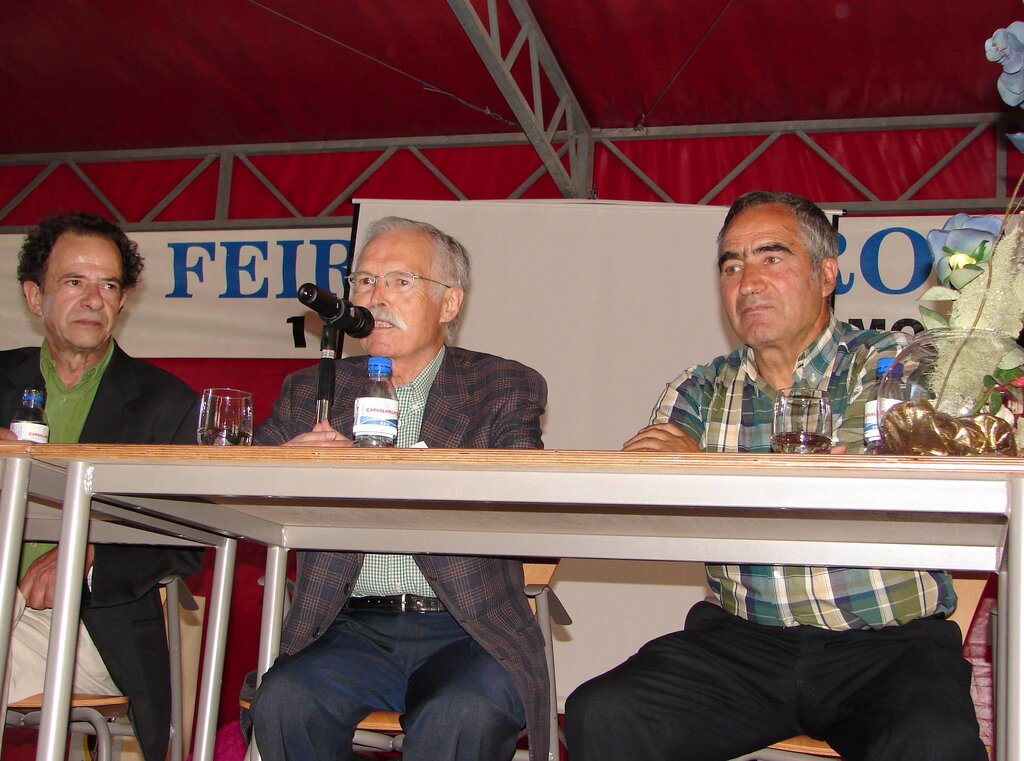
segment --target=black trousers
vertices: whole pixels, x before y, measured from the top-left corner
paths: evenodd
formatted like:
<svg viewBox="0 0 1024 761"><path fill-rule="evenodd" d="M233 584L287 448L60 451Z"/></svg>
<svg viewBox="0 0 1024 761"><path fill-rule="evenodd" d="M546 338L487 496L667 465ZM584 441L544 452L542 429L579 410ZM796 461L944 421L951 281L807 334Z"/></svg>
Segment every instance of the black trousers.
<svg viewBox="0 0 1024 761"><path fill-rule="evenodd" d="M970 665L962 658L959 626L945 619L927 619L878 631L833 632L808 626L781 628L755 625L703 601L690 610L684 630L651 641L621 666L580 686L568 699L566 709L567 740L571 761L725 761L800 733L828 741L848 761L987 761L970 695Z"/></svg>

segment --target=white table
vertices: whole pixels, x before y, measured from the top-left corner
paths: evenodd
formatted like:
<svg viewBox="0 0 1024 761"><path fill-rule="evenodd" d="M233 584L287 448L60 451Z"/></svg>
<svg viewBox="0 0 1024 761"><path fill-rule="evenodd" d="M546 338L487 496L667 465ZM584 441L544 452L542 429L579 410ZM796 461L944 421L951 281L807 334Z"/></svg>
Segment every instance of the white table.
<svg viewBox="0 0 1024 761"><path fill-rule="evenodd" d="M115 503L104 503L102 497L82 499L78 481L70 482L64 469L39 465L31 460L32 445L3 443L0 449L3 474L0 496L0 674L5 674L17 582L18 562L23 539L60 542L62 549L58 562L56 592L44 687L43 716L36 758L64 759L80 606L86 542L125 543L186 546L214 546L217 556L213 584L214 593L226 587L230 592L222 597L220 630L226 631L236 540L193 526L159 520L159 516L147 515L142 518ZM223 666L223 642L218 651L207 650L218 676ZM209 717L203 732L216 732L216 705L200 715ZM71 498L81 500L66 509L62 503L72 483ZM0 717L6 711L6 702L0 698ZM211 596L211 605L219 604L215 594Z"/></svg>
<svg viewBox="0 0 1024 761"><path fill-rule="evenodd" d="M629 453L403 449L387 451L135 446L50 445L32 450L33 468L67 477L63 541L84 547L85 537L74 516L87 513L90 499L100 497L92 509L168 529L175 525L263 543L269 546L259 668L267 668L278 648L286 553L290 548L637 559L930 568L1000 572L1000 652L1019 653L1021 638L1020 522L1008 518L1024 509L1024 460L750 455L678 455ZM999 758L1020 761L1021 658L999 657L996 701ZM202 680L201 717L195 745L197 759L211 760L220 683L218 658L208 658ZM225 587L214 589L207 652L225 639L230 572ZM78 610L73 573L67 566L58 569L58 605ZM54 759L55 741L36 757ZM72 632L67 641L73 646L72 616L59 619ZM57 709L48 717L62 729Z"/></svg>

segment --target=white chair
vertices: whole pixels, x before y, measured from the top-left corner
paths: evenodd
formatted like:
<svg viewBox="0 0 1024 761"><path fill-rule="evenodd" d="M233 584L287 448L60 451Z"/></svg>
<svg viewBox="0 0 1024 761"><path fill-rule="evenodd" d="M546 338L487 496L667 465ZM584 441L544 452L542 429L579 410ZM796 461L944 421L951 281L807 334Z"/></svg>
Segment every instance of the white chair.
<svg viewBox="0 0 1024 761"><path fill-rule="evenodd" d="M125 695L90 695L72 694L68 732L96 736L96 761L111 761L113 737L134 737L133 727L127 720L129 700ZM166 620L170 668L171 700L171 717L169 755L170 761L183 761L183 713L180 609L195 611L199 606L180 576L173 576L160 582L166 594L164 610ZM38 694L8 705L5 724L9 727L38 729L42 715L42 695ZM175 611L178 615L170 615L168 611Z"/></svg>

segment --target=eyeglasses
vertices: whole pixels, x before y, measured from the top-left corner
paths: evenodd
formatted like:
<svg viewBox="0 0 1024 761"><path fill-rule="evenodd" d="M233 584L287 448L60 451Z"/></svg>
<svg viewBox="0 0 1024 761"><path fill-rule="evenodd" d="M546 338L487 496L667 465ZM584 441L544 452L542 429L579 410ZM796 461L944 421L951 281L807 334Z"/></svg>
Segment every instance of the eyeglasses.
<svg viewBox="0 0 1024 761"><path fill-rule="evenodd" d="M355 293L362 293L372 290L380 279L384 282L388 289L396 293L405 293L410 291L418 279L441 285L446 288L450 288L454 286L403 270L395 270L381 275L375 275L365 272L358 271L350 274L346 278Z"/></svg>

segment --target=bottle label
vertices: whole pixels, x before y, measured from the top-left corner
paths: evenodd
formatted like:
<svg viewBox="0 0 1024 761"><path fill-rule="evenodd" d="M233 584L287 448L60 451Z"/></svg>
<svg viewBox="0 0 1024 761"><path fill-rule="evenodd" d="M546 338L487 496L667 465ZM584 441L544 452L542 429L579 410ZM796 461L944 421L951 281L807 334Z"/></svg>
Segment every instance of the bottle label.
<svg viewBox="0 0 1024 761"><path fill-rule="evenodd" d="M353 432L355 437L364 436L379 436L393 439L397 438L398 420L398 400L376 397L360 397L355 400Z"/></svg>
<svg viewBox="0 0 1024 761"><path fill-rule="evenodd" d="M871 400L865 403L864 424L864 440L867 442L879 442L881 439L881 434L879 428L879 417L878 412L879 406L877 400Z"/></svg>
<svg viewBox="0 0 1024 761"><path fill-rule="evenodd" d="M18 440L29 441L35 443L48 443L49 429L48 425L34 422L24 421L15 421L11 423L10 430L14 433Z"/></svg>

